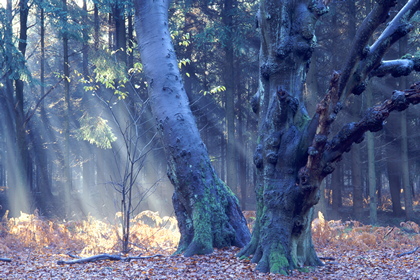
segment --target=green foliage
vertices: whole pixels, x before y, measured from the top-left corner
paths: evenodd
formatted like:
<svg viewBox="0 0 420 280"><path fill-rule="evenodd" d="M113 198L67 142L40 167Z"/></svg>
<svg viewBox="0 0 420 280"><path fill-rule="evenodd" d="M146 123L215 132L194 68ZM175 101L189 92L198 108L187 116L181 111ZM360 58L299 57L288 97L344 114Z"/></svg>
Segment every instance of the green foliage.
<svg viewBox="0 0 420 280"><path fill-rule="evenodd" d="M80 127L76 132L76 138L79 140L84 140L99 147L103 149L110 149L113 141L114 143L117 139L113 132L111 128L108 124L106 120L100 117L91 117L86 113L79 119Z"/></svg>
<svg viewBox="0 0 420 280"><path fill-rule="evenodd" d="M213 88L209 91L205 91L203 90L199 92L203 94L204 95L206 95L210 93L212 94L221 92L226 91L226 87L224 86L217 86Z"/></svg>
<svg viewBox="0 0 420 280"><path fill-rule="evenodd" d="M83 18L87 13L73 1L67 1L67 7L65 8L61 0L55 1L43 1L37 5L43 8L45 12L49 19L49 21L58 33L57 35L61 38L65 36L70 39L80 42L84 42L84 34L91 34L91 24L88 22L84 22Z"/></svg>
<svg viewBox="0 0 420 280"><path fill-rule="evenodd" d="M93 71L94 75L93 77L88 77L86 78L82 77L80 81L85 84L84 89L87 91L92 91L96 92L99 88L99 84L105 86L105 88L113 90L115 95L117 95L119 99L124 99L127 97L127 93L125 90L125 84L129 81L126 68L124 63L119 63L116 56L117 52L122 50L111 51L105 48L103 51L97 53L92 59L93 63L95 67ZM142 71L142 66L140 63L136 63L133 68L129 69L128 73L131 74L137 73ZM79 72L78 76L82 76Z"/></svg>
<svg viewBox="0 0 420 280"><path fill-rule="evenodd" d="M177 41L179 46L185 46L185 47L189 46L191 42L190 39L190 33L183 33L178 30L174 30L176 31L171 31L171 39L175 41Z"/></svg>

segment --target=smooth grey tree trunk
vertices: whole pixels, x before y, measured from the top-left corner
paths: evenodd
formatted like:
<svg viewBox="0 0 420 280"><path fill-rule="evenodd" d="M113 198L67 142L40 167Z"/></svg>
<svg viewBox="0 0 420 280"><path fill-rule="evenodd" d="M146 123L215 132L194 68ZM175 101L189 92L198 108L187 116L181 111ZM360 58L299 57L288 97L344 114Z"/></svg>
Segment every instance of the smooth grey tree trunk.
<svg viewBox="0 0 420 280"><path fill-rule="evenodd" d="M168 29L168 16L169 0L136 0L136 29L144 72L147 78L149 95L153 114L156 119L168 162L168 176L174 187L173 204L181 234L181 238L177 253L183 253L187 256L210 253L215 248L234 246L242 247L250 240L250 234L236 197L217 175L211 165L207 150L202 141L189 105L188 98L186 94Z"/></svg>

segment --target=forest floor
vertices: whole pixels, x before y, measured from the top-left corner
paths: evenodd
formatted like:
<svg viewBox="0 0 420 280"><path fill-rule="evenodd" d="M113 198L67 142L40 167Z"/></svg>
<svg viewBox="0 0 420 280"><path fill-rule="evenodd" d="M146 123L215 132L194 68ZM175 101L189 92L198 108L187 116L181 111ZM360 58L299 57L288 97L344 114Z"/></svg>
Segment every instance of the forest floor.
<svg viewBox="0 0 420 280"><path fill-rule="evenodd" d="M75 260L76 255L83 257L104 253L117 254L119 246L117 228L110 223L90 218L86 221L70 222L55 222L44 220L36 215L23 214L18 218L4 219L0 227L0 258L10 258L10 262L0 261L0 279L170 279L420 279L420 249L414 250L420 246L420 226L413 222L403 222L398 226L373 227L356 222L326 221L321 214L313 223L313 237L318 254L326 264L322 267L306 268L304 272L294 271L288 276L258 273L255 265L248 260L239 260L235 256L239 249L235 248L225 248L208 255L190 257L172 256L179 238L175 219L170 217L160 218L157 213L146 211L135 218L131 232L132 250L128 256L155 256L128 261L118 261L102 260L94 262L71 264L57 264L58 261Z"/></svg>

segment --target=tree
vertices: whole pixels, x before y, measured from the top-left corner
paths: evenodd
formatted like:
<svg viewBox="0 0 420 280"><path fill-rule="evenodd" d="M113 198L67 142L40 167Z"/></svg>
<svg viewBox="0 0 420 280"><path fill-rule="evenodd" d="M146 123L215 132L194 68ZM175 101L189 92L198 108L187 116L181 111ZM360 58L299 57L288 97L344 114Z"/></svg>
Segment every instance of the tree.
<svg viewBox="0 0 420 280"><path fill-rule="evenodd" d="M408 33L412 28L408 21L420 7L420 1L408 1L407 5L395 16L372 46L368 46L368 41L376 30L387 21L389 11L397 3L391 0L378 0L369 14L360 25L350 49L350 54L343 65L337 65L342 71L333 73L328 91L324 98L320 101L312 118L308 114L304 104L303 91L308 66L316 40L314 29L317 19L328 10L326 4L330 1L275 1L261 1L258 17L258 24L261 30L260 69L260 87L252 103L259 117L259 135L254 160L257 170L257 217L251 241L237 256L244 257L252 256L252 261L258 263L257 269L263 272L287 273L291 269L322 264L315 252L311 237L311 225L313 206L318 202L320 185L325 176L333 172L335 165L342 157L344 153L349 151L354 143L360 143L367 131L375 132L382 129L383 123L391 111L404 111L408 106L419 102L419 85L414 85L410 90L393 92L392 97L380 104L368 109L360 121L345 124L336 135L330 136L331 126L343 106L345 101L351 94L360 95L364 90L369 79L376 76L380 77L390 73L394 76L408 75L412 70L419 70L419 59L399 59L391 61L382 61L383 57L392 44Z"/></svg>
<svg viewBox="0 0 420 280"><path fill-rule="evenodd" d="M148 85L148 90L153 114L156 119L158 128L167 158L168 168L167 174L175 189L173 197L173 204L181 234L181 238L177 253L183 253L187 256L210 253L215 248L234 246L242 247L250 240L250 234L236 198L230 189L219 178L211 165L207 150L202 141L190 108L179 70L168 27L168 12L170 1L139 0L135 2L137 23L136 28L139 44L140 53Z"/></svg>

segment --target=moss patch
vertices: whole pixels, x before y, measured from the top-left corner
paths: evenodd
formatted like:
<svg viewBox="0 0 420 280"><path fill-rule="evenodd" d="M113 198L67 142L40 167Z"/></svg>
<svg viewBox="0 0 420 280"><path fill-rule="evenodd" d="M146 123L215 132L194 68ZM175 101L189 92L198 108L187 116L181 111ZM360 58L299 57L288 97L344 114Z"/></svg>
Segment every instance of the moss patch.
<svg viewBox="0 0 420 280"><path fill-rule="evenodd" d="M287 269L289 266L289 262L285 256L285 255L280 252L273 250L270 254L269 258L270 268L270 272L272 273L276 273L280 274L287 275Z"/></svg>

